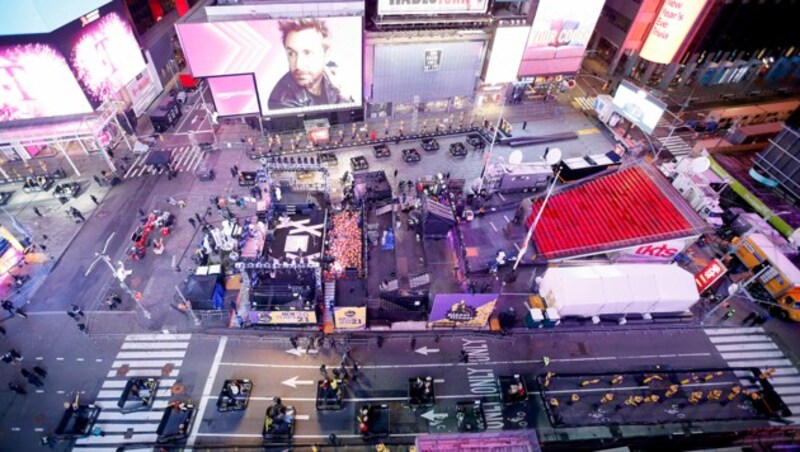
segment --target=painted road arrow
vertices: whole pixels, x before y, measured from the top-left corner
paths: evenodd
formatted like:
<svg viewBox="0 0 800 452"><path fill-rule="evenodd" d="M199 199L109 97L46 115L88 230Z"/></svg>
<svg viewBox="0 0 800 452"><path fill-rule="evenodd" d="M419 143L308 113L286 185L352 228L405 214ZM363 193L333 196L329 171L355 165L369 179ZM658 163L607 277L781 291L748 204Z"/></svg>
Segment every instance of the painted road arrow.
<svg viewBox="0 0 800 452"><path fill-rule="evenodd" d="M310 416L311 415L306 414L304 415L297 415L296 414L295 419L300 420L309 420Z"/></svg>
<svg viewBox="0 0 800 452"><path fill-rule="evenodd" d="M430 349L426 347L428 346L423 346L423 347L416 349L415 352L423 355L427 356L431 353L437 353L441 350L437 349Z"/></svg>
<svg viewBox="0 0 800 452"><path fill-rule="evenodd" d="M313 384L313 380L298 380L299 377L296 376L282 382L282 384L295 388L299 385L309 385Z"/></svg>
<svg viewBox="0 0 800 452"><path fill-rule="evenodd" d="M293 348L293 349L286 350L287 353L292 354L296 356L300 356L306 352L305 350L297 348Z"/></svg>
<svg viewBox="0 0 800 452"><path fill-rule="evenodd" d="M420 416L430 421L437 421L445 419L449 416L447 413L435 413L434 409L431 410L423 414Z"/></svg>

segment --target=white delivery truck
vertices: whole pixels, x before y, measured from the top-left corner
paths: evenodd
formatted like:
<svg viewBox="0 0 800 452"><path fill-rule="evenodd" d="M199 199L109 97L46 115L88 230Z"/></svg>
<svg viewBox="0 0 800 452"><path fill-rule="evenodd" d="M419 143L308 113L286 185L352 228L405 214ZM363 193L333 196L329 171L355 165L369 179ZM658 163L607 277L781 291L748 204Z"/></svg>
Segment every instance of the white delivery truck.
<svg viewBox="0 0 800 452"><path fill-rule="evenodd" d="M693 274L673 264L617 264L615 265L592 265L569 267L551 267L545 272L539 285L539 292L546 302L549 308L555 308L561 317L595 318L598 322L601 315L617 315L638 314L645 315L663 313L683 313L699 300L699 295Z"/></svg>

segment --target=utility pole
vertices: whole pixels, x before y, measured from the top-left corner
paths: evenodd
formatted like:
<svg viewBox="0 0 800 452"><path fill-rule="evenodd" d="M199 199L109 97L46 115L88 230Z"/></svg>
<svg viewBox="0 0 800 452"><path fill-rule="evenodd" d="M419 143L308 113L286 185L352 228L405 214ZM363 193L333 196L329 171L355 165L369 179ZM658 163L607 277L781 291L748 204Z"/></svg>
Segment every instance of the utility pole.
<svg viewBox="0 0 800 452"><path fill-rule="evenodd" d="M121 288L133 298L136 305L141 309L143 315L147 320L151 319L151 315L138 300L136 295L125 282L125 280L132 271L126 270L122 262L118 262L119 268L115 268L111 262L111 260L107 253L107 249L115 233L112 233L106 241L102 251L95 252L95 258L85 273L86 278L96 266L98 262L104 262L109 268L114 276L119 282Z"/></svg>

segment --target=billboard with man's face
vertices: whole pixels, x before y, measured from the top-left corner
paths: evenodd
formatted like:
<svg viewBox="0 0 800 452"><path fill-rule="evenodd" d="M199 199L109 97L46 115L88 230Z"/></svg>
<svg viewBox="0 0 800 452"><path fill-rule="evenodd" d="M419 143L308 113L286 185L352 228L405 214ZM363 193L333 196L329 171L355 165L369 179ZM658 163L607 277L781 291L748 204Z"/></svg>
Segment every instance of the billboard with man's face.
<svg viewBox="0 0 800 452"><path fill-rule="evenodd" d="M540 0L534 19L518 75L522 77L569 74L577 72L603 6L605 0Z"/></svg>
<svg viewBox="0 0 800 452"><path fill-rule="evenodd" d="M356 107L361 105L362 17L335 17L320 19L312 18L276 20L256 20L184 24L176 25L186 59L194 77L207 77L254 73L262 114L282 114Z"/></svg>

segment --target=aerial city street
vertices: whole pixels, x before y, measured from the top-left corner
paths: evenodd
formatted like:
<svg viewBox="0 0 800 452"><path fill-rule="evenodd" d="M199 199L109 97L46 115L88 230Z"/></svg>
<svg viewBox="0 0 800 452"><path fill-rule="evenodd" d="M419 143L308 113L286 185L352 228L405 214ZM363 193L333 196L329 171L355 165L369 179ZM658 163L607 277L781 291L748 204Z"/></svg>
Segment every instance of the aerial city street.
<svg viewBox="0 0 800 452"><path fill-rule="evenodd" d="M275 450L431 451L794 450L800 441L800 33L796 31L800 2L779 0L110 0L19 0L0 4L0 435L0 451Z"/></svg>

